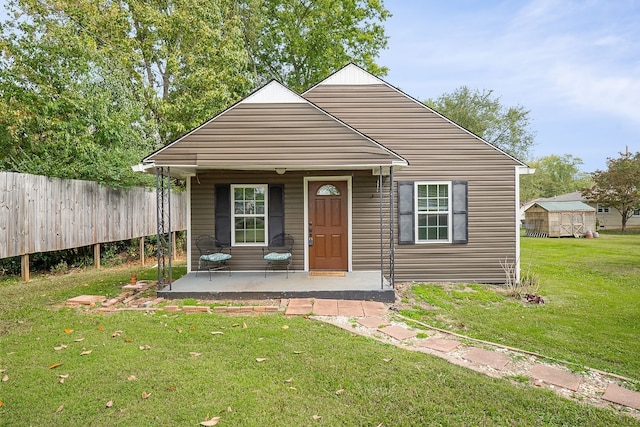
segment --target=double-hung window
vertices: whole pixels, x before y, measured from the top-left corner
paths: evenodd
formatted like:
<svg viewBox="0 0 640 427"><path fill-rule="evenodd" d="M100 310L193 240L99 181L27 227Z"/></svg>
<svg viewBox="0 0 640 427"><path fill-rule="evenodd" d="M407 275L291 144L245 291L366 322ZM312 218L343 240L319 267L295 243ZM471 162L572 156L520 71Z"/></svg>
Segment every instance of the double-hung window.
<svg viewBox="0 0 640 427"><path fill-rule="evenodd" d="M231 185L232 227L231 233L233 245L257 245L261 246L267 244L267 218L268 208L267 185L243 185Z"/></svg>
<svg viewBox="0 0 640 427"><path fill-rule="evenodd" d="M452 213L451 192L451 182L415 182L415 230L416 234L415 239L416 242L451 242L451 217Z"/></svg>
<svg viewBox="0 0 640 427"><path fill-rule="evenodd" d="M597 206L597 213L610 213L610 208L608 207L603 206L602 204L598 203Z"/></svg>

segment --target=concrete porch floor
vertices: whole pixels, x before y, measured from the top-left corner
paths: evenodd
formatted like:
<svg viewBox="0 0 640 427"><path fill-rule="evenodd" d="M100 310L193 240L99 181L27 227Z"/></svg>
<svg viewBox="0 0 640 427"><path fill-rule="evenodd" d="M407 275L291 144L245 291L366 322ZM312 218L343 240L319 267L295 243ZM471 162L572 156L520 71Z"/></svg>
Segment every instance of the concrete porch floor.
<svg viewBox="0 0 640 427"><path fill-rule="evenodd" d="M210 281L209 272L191 272L173 282L170 290L168 285L157 291L158 296L166 298L185 298L225 300L292 298L312 298L377 301L384 302L395 302L395 291L386 280L381 287L381 275L379 271L369 271L347 272L344 277L324 276L312 276L307 272L290 272L288 279L286 272L276 271L268 271L266 279L263 272L232 272L230 277L228 271L220 271L212 272Z"/></svg>

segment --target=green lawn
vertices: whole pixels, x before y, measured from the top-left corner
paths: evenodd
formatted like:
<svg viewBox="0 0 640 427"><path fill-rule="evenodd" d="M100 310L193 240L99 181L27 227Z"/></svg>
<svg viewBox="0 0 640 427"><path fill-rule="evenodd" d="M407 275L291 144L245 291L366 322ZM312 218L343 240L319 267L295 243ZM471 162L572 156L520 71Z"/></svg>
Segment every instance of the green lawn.
<svg viewBox="0 0 640 427"><path fill-rule="evenodd" d="M8 281L0 284L0 369L7 380L0 382L0 426L48 425L81 426L197 425L208 417L221 416L219 425L238 426L289 425L373 426L482 425L554 426L573 425L640 426L640 421L613 410L602 409L561 398L547 390L514 384L502 379L493 379L424 354L402 350L304 317L286 318L280 314L249 317L158 312L154 314L131 312L103 315L60 306L64 299L81 294L117 295L133 271L141 278L153 279L155 270L116 268L49 277L36 277L29 285ZM511 305L480 287L477 305L496 304L496 313ZM522 314L542 312L559 303L561 292L552 293L545 277L543 291L551 299L546 306L526 308ZM605 239L588 243L605 244ZM60 383L61 375L69 375Z"/></svg>
<svg viewBox="0 0 640 427"><path fill-rule="evenodd" d="M640 381L640 235L602 235L597 239L547 239L522 237L522 268L529 268L540 277L540 293L547 303L541 305L526 305L508 298L491 286L451 286L446 288L436 285L422 285L414 288L409 296L418 302L415 308L402 311L407 316L474 337L516 347L625 376ZM426 302L434 307L419 309L419 302Z"/></svg>

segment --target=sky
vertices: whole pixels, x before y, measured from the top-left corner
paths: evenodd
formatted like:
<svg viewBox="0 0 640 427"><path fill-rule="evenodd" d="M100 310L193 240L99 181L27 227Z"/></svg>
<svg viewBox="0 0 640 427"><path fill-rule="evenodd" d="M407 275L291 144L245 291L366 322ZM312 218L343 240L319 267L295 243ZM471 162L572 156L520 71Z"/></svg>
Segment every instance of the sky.
<svg viewBox="0 0 640 427"><path fill-rule="evenodd" d="M421 101L451 92L463 85L476 89L492 90L504 106L521 106L530 111L531 123L530 128L535 134L534 157L570 154L583 160L581 170L588 172L606 168L606 157L617 157L628 148L632 152L640 151L640 0L532 0L528 1L462 0L386 0L385 7L394 15L384 23L388 37L388 48L380 54L378 63L390 69L384 80Z"/></svg>
<svg viewBox="0 0 640 427"><path fill-rule="evenodd" d="M570 154L583 160L582 170L588 172L606 168L606 157L616 157L628 148L632 152L640 151L640 0L524 0L520 1L480 0L385 0L385 7L394 15L384 23L388 38L388 48L381 53L378 63L390 69L384 80L420 101L450 93L464 85L473 89L492 90L504 106L521 106L530 112L531 122L530 128L535 134L534 157ZM6 0L0 0L0 19L4 20Z"/></svg>

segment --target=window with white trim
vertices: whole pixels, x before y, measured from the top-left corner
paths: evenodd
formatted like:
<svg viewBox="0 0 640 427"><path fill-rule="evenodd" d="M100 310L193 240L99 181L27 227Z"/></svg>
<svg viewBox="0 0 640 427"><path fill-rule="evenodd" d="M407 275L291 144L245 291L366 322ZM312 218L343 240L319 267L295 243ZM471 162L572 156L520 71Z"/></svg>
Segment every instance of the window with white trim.
<svg viewBox="0 0 640 427"><path fill-rule="evenodd" d="M267 215L268 209L267 185L263 184L255 185L250 185L242 184L240 185L231 185L232 227L231 233L233 245L262 246L267 243Z"/></svg>
<svg viewBox="0 0 640 427"><path fill-rule="evenodd" d="M451 196L451 182L415 182L415 217L416 231L415 242L441 242L446 243L451 241L451 215L452 211Z"/></svg>
<svg viewBox="0 0 640 427"><path fill-rule="evenodd" d="M610 208L608 207L606 207L598 203L597 206L597 213L610 213Z"/></svg>

